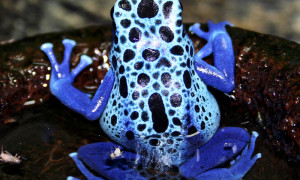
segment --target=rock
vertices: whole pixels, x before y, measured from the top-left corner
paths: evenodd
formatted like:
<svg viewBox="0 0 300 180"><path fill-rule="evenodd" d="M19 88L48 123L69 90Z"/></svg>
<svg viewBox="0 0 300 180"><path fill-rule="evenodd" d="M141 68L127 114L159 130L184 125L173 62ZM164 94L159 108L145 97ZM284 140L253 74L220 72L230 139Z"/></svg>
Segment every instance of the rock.
<svg viewBox="0 0 300 180"><path fill-rule="evenodd" d="M228 100L227 96L221 94L219 98L227 99L225 105L219 101L220 106L227 106L226 110L226 114L230 114L235 117L235 121L241 121L245 119L238 119L239 114L249 115L248 119L252 121L254 125L259 126L263 137L267 138L269 143L278 152L283 152L288 156L289 160L299 163L300 141L300 104L299 106L300 96L299 80L300 70L299 62L300 56L300 45L277 37L262 34L237 28L228 27L229 34L232 38L236 61L236 69L235 73L236 87L232 95L236 98ZM71 62L74 69L79 60L80 55L85 54L91 57L94 61L92 65L84 70L75 81L74 85L81 90L91 94L96 91L109 67L108 60L108 56L111 44L111 28L104 26L98 26L65 32L40 35L14 42L7 43L0 45L0 60L1 64L0 75L0 111L1 115L0 119L0 123L25 107L30 107L48 100L52 96L49 90L50 64L45 54L39 49L40 45L46 42L53 42L57 59L62 59L63 51L63 47L61 41L66 38L72 39L76 41L77 45L74 49ZM189 34L194 43L196 52L206 43L194 35ZM206 60L212 63L212 55Z"/></svg>

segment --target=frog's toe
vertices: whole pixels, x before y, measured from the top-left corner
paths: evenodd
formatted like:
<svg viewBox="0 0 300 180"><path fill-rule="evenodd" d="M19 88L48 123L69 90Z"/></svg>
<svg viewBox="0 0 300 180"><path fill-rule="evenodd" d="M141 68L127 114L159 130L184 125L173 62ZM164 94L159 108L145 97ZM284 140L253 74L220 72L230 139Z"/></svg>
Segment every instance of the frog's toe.
<svg viewBox="0 0 300 180"><path fill-rule="evenodd" d="M207 169L205 172L205 165L208 163L212 163L209 161L204 162L206 163L201 163L202 159L205 158L205 154L206 152L205 151L203 155L200 150L199 157L199 162L195 162L193 166L193 164L186 164L190 167L186 167L187 173L183 174L186 177L190 177L191 173L193 176L190 178L199 179L221 179L234 180L241 179L252 167L255 163L257 159L261 158L261 154L259 153L252 158L252 156L255 146L255 141L259 133L253 132L251 139L250 146L246 146L243 150L240 156L230 162L231 166L230 168L217 168ZM217 161L222 161L222 158L215 158L212 159L211 157L215 156L216 157L216 152L210 153L212 152L208 152L208 155L210 155L210 160L212 161L215 159L217 159ZM198 172L200 172L199 174L196 169L192 169L195 165L199 168ZM243 141L248 139L246 136L243 138ZM238 136L231 136L232 138L236 138ZM230 157L227 155L223 157ZM212 142L208 142L209 145ZM204 147L206 150L206 145Z"/></svg>
<svg viewBox="0 0 300 180"><path fill-rule="evenodd" d="M225 27L227 25L233 27L234 27L234 25L228 21L223 21L219 23L223 23Z"/></svg>
<svg viewBox="0 0 300 180"><path fill-rule="evenodd" d="M76 178L76 177L69 176L67 177L67 180L81 180L82 179ZM98 179L98 180L102 180L102 179ZM97 180L97 179L94 179L94 180ZM104 180L104 179L103 180Z"/></svg>
<svg viewBox="0 0 300 180"><path fill-rule="evenodd" d="M80 180L80 179L70 176L69 177L68 175L67 180Z"/></svg>
<svg viewBox="0 0 300 180"><path fill-rule="evenodd" d="M54 79L52 78L58 79L59 77L59 75L58 75L60 72L59 65L54 54L53 49L53 44L51 43L45 43L41 45L40 49L46 54L50 61L52 69L51 78Z"/></svg>
<svg viewBox="0 0 300 180"><path fill-rule="evenodd" d="M69 72L70 67L69 67L71 56L72 51L75 46L76 46L76 42L73 40L68 39L64 39L62 42L64 46L64 58L60 66L60 68L64 70L66 73L70 73Z"/></svg>
<svg viewBox="0 0 300 180"><path fill-rule="evenodd" d="M243 151L240 157L237 158L235 162L229 169L232 175L233 174L236 179L242 178L252 167L255 164L256 160L262 157L261 153L259 153L255 155L252 157L254 150L255 146L255 142L258 136L258 133L254 131L252 134L251 139L250 145L249 147L247 146Z"/></svg>
<svg viewBox="0 0 300 180"><path fill-rule="evenodd" d="M100 143L97 143L86 145L80 148L77 155L72 157L78 167L83 174L89 179L104 177L108 179L124 179L128 178L141 179L145 179L133 168L136 158L139 158L138 155L127 151L123 152L122 156L112 159L111 154L115 149L115 147L119 147L119 145L109 142L104 142ZM87 170L86 165L91 169L99 175L94 174Z"/></svg>
<svg viewBox="0 0 300 180"><path fill-rule="evenodd" d="M69 39L64 39L62 42L65 47L65 49L69 49L68 48L72 49L76 44L77 43L73 40Z"/></svg>
<svg viewBox="0 0 300 180"><path fill-rule="evenodd" d="M96 176L87 169L81 160L78 159L78 154L74 152L75 153L70 153L69 155L74 161L76 165L82 173L83 175L89 179L99 180L103 180L103 178ZM70 176L66 179L69 180L78 180L80 179Z"/></svg>
<svg viewBox="0 0 300 180"><path fill-rule="evenodd" d="M191 27L190 25L189 32L190 30L193 34L194 33L196 29L200 29L201 24L200 23L197 23L193 24Z"/></svg>
<svg viewBox="0 0 300 180"><path fill-rule="evenodd" d="M198 36L207 40L208 40L209 36L209 35L208 33L203 31L201 28L201 24L200 23L196 23L190 27L189 30L190 31L193 33L194 33Z"/></svg>
<svg viewBox="0 0 300 180"><path fill-rule="evenodd" d="M202 175L204 173L204 177L209 176L213 177L217 179L221 174L218 173L223 172L219 168L215 168L232 159L242 151L250 141L250 136L247 131L241 128L229 127L225 127L219 129L209 142L208 142L203 146L199 148L193 157L179 167L180 174L186 178L195 178Z"/></svg>
<svg viewBox="0 0 300 180"><path fill-rule="evenodd" d="M80 59L80 62L76 67L71 73L71 76L72 82L78 74L85 68L89 65L92 64L93 60L88 56L86 55L82 55Z"/></svg>
<svg viewBox="0 0 300 180"><path fill-rule="evenodd" d="M210 21L207 22L207 23L209 27L209 29L213 29L213 30L215 29L225 30L224 28L226 27L224 26L228 26L226 25L233 27L234 25L228 21L222 21L218 23L214 23L214 22L210 20Z"/></svg>

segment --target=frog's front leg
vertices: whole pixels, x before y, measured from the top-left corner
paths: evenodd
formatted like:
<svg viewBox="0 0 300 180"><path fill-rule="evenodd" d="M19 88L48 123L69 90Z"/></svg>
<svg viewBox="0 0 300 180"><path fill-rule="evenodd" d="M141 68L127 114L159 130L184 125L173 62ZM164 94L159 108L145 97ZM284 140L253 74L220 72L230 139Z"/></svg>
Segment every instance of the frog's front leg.
<svg viewBox="0 0 300 180"><path fill-rule="evenodd" d="M53 95L54 95L65 105L75 111L83 115L90 120L94 120L100 117L105 107L111 92L114 82L114 75L112 69L109 70L104 78L102 83L98 89L92 100L84 93L73 87L72 84L76 76L87 66L93 62L88 56L82 55L80 62L74 70L70 74L70 58L73 47L76 45L75 41L67 39L66 38L63 42L65 49L63 62L60 64L57 62L52 49L53 45L50 43L46 43L41 46L41 50L45 52L50 60L52 68L51 74L50 85L50 89Z"/></svg>
<svg viewBox="0 0 300 180"><path fill-rule="evenodd" d="M195 24L189 29L198 35L198 36L207 40L207 44L194 56L195 63L195 69L200 78L208 85L227 93L232 91L235 87L234 78L234 65L235 67L234 54L231 39L226 31L225 26L231 24L225 21L215 24L211 21L208 21L208 25L209 31L205 32L200 29L200 24ZM214 66L207 64L203 59L211 54L213 52L214 60Z"/></svg>
<svg viewBox="0 0 300 180"><path fill-rule="evenodd" d="M193 158L192 158L180 166L180 174L189 179L221 179L234 180L242 178L251 168L253 166L257 159L261 157L260 152L252 157L253 151L254 153L255 143L258 133L253 132L251 139L247 131L241 128L231 127L223 127L225 128L220 128L210 141L206 144L197 150L197 151ZM238 157L236 161L231 161L231 168L214 168L221 165L230 160L240 153L242 150L242 154ZM250 147L246 146L249 142L250 140Z"/></svg>

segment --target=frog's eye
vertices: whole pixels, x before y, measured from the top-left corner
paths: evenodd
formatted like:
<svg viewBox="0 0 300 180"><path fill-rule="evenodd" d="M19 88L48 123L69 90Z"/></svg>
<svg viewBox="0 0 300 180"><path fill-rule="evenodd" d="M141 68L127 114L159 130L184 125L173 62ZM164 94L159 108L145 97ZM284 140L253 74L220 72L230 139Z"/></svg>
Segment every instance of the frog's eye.
<svg viewBox="0 0 300 180"><path fill-rule="evenodd" d="M118 5L119 5L120 8L126 11L131 11L131 7L130 3L126 0L121 0L123 1L120 1Z"/></svg>
<svg viewBox="0 0 300 180"><path fill-rule="evenodd" d="M183 10L183 6L181 0L179 0L180 5L180 9Z"/></svg>
<svg viewBox="0 0 300 180"><path fill-rule="evenodd" d="M114 29L116 29L116 25L113 17L114 11L114 6L113 6L110 13L111 17L113 21L112 24Z"/></svg>
<svg viewBox="0 0 300 180"><path fill-rule="evenodd" d="M111 9L110 14L111 18L113 19L114 7L114 5Z"/></svg>
<svg viewBox="0 0 300 180"><path fill-rule="evenodd" d="M151 18L155 17L158 13L159 8L157 4L152 0L143 0L139 3L138 8L138 16L141 18Z"/></svg>

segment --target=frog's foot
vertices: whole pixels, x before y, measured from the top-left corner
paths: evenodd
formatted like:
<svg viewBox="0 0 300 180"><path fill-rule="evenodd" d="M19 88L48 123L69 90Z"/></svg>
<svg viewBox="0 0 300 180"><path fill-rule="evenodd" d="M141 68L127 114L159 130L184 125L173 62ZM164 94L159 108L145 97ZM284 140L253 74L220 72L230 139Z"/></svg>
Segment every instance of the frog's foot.
<svg viewBox="0 0 300 180"><path fill-rule="evenodd" d="M221 128L211 140L197 151L194 157L189 160L180 167L180 174L187 178L202 179L237 179L241 178L249 171L256 161L257 159L261 157L261 154L257 154L251 159L255 146L255 141L258 135L255 131L253 133L250 144L250 148L246 147L250 140L250 136L244 129L240 128L226 127L228 128ZM214 168L221 165L230 160L243 150L243 151L240 157L236 161L232 161L232 166L229 168Z"/></svg>
<svg viewBox="0 0 300 180"><path fill-rule="evenodd" d="M82 55L80 61L80 62L74 70L70 73L70 59L72 50L76 43L75 41L68 39L66 39L62 42L65 48L64 57L63 61L60 65L57 61L53 51L53 47L52 43L45 43L41 46L41 50L46 53L50 61L52 69L51 73L50 86L50 90L55 92L55 88L62 82L60 81L64 81L64 83L73 83L73 82L75 78L84 68L92 63L92 59L86 55Z"/></svg>
<svg viewBox="0 0 300 180"><path fill-rule="evenodd" d="M255 142L258 136L258 133L254 131L252 133L250 145L249 149L248 146L244 149L241 155L236 158L236 160L231 161L231 167L227 169L223 170L226 171L228 171L228 174L232 175L235 179L239 179L243 177L251 168L255 163L257 159L261 158L262 157L261 153L255 154L253 158L252 155L254 151L255 146ZM221 171L220 173L222 173Z"/></svg>
<svg viewBox="0 0 300 180"><path fill-rule="evenodd" d="M112 151L115 147L119 147L119 145L109 142L103 142L101 143L97 143L86 145L80 148L77 153L71 153L70 155L82 173L89 179L99 179L103 177L109 179L135 179L142 180L146 179L138 173L133 167L135 161L139 159L139 155L127 151L123 153L123 157L119 157L112 159L111 156ZM87 167L88 167L101 176L98 176L91 172Z"/></svg>
<svg viewBox="0 0 300 180"><path fill-rule="evenodd" d="M45 52L49 59L51 63L52 71L51 69L50 89L53 95L54 95L64 104L68 107L77 112L83 115L90 120L95 120L101 115L109 97L114 81L114 75L112 70L108 71L96 93L92 100L84 93L73 87L72 84L76 76L86 67L92 63L92 59L86 55L82 55L79 64L70 72L70 58L73 47L76 45L75 41L67 39L66 38L63 42L65 49L63 63L59 64L56 59L53 50L53 45L50 43L46 43L41 46L41 50Z"/></svg>
<svg viewBox="0 0 300 180"><path fill-rule="evenodd" d="M234 78L234 68L235 64L234 59L234 54L231 39L226 30L225 26L228 25L233 26L229 22L225 21L216 24L209 20L208 25L209 31L205 32L200 29L200 24L195 24L190 27L190 32L191 31L198 35L198 36L207 40L207 44L194 56L195 63L195 69L200 78L207 84L222 91L227 93L232 91L235 87ZM214 66L211 65L202 60L208 56L213 53L214 57Z"/></svg>
<svg viewBox="0 0 300 180"><path fill-rule="evenodd" d="M72 109L76 111L84 108L84 106L87 107L90 102L89 97L85 94L78 90L73 87L72 84L76 76L87 66L92 63L92 59L85 55L82 55L80 62L74 70L70 74L70 60L71 54L73 47L77 44L72 40L66 39L62 42L65 48L64 58L61 64L58 63L54 54L53 49L53 45L50 43L46 43L41 46L41 50L46 53L50 61L52 70L51 69L50 89L53 95L54 95L59 99L67 106Z"/></svg>

